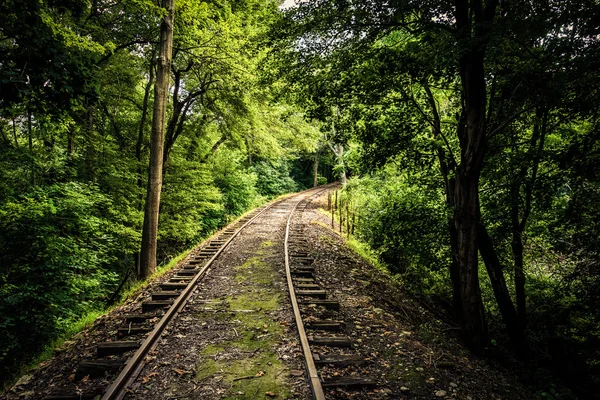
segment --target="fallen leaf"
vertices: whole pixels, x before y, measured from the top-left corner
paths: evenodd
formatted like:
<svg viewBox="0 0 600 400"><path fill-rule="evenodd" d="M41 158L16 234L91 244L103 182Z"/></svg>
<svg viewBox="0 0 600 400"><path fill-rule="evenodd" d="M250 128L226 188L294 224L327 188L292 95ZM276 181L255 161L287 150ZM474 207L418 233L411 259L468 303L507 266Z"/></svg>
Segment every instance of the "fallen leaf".
<svg viewBox="0 0 600 400"><path fill-rule="evenodd" d="M266 396L271 397L276 397L277 395L277 394L269 391L265 393Z"/></svg>
<svg viewBox="0 0 600 400"><path fill-rule="evenodd" d="M260 371L254 376L259 377L260 377L264 375L265 373L265 371L261 371L263 370Z"/></svg>
<svg viewBox="0 0 600 400"><path fill-rule="evenodd" d="M177 368L173 368L174 373L175 372L180 376L184 375L185 374L189 374L190 372L191 371L182 370Z"/></svg>
<svg viewBox="0 0 600 400"><path fill-rule="evenodd" d="M158 372L154 371L155 372L150 372L147 376L143 377L142 380L143 383L147 383L150 379L151 377L156 376L159 374Z"/></svg>

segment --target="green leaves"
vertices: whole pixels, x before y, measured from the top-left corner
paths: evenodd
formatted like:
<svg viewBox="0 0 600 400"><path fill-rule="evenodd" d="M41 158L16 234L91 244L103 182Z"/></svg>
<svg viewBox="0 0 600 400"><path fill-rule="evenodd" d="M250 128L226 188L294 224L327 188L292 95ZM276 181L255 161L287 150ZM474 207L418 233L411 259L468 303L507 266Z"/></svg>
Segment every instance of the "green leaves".
<svg viewBox="0 0 600 400"><path fill-rule="evenodd" d="M7 355L0 360L2 370L13 367L13 363L18 360L13 351L21 352L21 356L35 354L46 341L56 337L72 319L99 306L104 298L109 295L116 286L120 269L116 261L134 250L126 244L135 244L123 237L127 229L125 222L113 217L109 220L106 211L115 210L111 200L92 185L71 182L44 187L37 187L27 194L3 204L0 208L0 263L4 266L0 272L0 313L3 317L0 328L9 333L0 340L0 350Z"/></svg>

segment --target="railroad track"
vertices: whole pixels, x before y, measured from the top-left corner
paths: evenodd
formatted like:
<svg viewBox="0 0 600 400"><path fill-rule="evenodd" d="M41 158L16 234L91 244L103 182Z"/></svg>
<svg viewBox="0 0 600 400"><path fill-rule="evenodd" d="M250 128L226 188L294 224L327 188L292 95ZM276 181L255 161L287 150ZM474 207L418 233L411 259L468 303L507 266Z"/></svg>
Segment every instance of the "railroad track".
<svg viewBox="0 0 600 400"><path fill-rule="evenodd" d="M100 397L104 400L123 398L128 388L138 376L144 365L144 361L150 351L156 347L169 322L181 311L192 295L193 291L202 280L213 263L219 256L242 231L264 213L276 205L290 200L290 195L264 206L256 209L223 230L194 252L183 266L176 271L167 282L159 284L157 290L152 291L150 297L141 302L141 311L124 316L122 325L117 329L116 336L105 342L98 343L96 349L96 359L80 362L76 371L69 379L75 383L87 380L86 390L71 385L61 388L54 389L44 398L49 400L96 399ZM292 207L291 216L298 204L323 192L327 187L308 190L296 195L300 200Z"/></svg>
<svg viewBox="0 0 600 400"><path fill-rule="evenodd" d="M307 226L299 220L294 221L294 211L299 210L301 215L313 198L309 197L297 203L287 219L284 248L287 283L307 370L310 386L315 400L326 400L326 390L335 388L354 389L373 388L376 384L376 380L368 377L354 375L350 376L343 376L343 368L352 365L364 365L369 361L353 352L353 340L343 333L346 326L340 317L340 303L329 295L327 289L318 279L319 272L315 264L303 231ZM317 368L329 368L328 374L335 377L323 379ZM341 369L332 373L331 368Z"/></svg>

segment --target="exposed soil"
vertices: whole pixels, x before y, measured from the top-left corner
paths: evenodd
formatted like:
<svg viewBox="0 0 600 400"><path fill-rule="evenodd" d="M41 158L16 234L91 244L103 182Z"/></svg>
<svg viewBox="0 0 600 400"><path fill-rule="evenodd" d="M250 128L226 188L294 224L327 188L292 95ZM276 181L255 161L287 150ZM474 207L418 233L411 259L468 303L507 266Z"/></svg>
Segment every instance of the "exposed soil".
<svg viewBox="0 0 600 400"><path fill-rule="evenodd" d="M127 398L134 399L213 399L226 398L245 399L278 398L311 399L286 286L283 255L283 242L285 223L292 201L287 201L267 212L241 234L212 266L187 305L170 324L155 350L147 357L145 365ZM307 319L328 317L345 322L344 333L353 339L352 353L365 357L367 363L343 368L324 367L319 370L322 376L369 376L377 381L375 388L356 390L329 389L327 398L384 399L530 399L534 396L508 371L489 365L470 354L454 336L454 327L441 321L430 311L409 296L388 276L362 260L345 246L343 238L329 227L330 219L317 208L326 208L327 197L323 196L295 218L295 230L302 229L306 250L315 260L317 282L342 305L339 313L312 308L305 311ZM51 359L43 363L2 398L31 399L42 398L49 389L71 380L78 362L93 357L96 343L114 336L122 315L139 309L139 303L133 300L96 321L93 327L79 334ZM333 352L328 347L314 348L313 353ZM84 390L86 381L77 384ZM158 281L168 280L168 273ZM139 298L150 292L150 286Z"/></svg>

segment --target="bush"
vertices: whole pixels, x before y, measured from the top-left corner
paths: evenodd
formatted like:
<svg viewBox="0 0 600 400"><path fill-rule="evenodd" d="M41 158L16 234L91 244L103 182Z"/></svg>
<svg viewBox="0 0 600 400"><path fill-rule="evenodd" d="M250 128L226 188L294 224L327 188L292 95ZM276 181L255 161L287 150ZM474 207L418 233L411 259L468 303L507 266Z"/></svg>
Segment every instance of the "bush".
<svg viewBox="0 0 600 400"><path fill-rule="evenodd" d="M0 371L5 377L16 365L17 360L23 360L34 355L50 341L55 338L74 320L85 313L102 306L118 282L119 262L133 252L139 239L138 233L120 220L111 200L92 185L71 182L44 187L38 187L18 199L6 202L0 209L0 312L0 329L3 333L0 343Z"/></svg>
<svg viewBox="0 0 600 400"><path fill-rule="evenodd" d="M349 199L352 208L357 214L356 233L360 239L366 242L378 253L380 258L387 266L391 272L402 275L408 289L418 292L432 294L449 293L447 269L450 262L449 252L446 211L441 200L436 198L437 194L419 186L414 185L403 179L392 179L384 174L371 178L351 179L344 192L342 200Z"/></svg>

